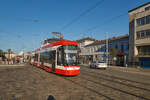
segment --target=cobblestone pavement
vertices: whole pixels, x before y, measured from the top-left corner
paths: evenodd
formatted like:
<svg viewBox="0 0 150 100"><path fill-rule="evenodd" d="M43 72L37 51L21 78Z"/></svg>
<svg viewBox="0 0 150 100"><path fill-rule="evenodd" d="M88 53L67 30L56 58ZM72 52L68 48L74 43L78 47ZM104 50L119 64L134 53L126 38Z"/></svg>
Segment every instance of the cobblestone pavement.
<svg viewBox="0 0 150 100"><path fill-rule="evenodd" d="M66 77L50 73L36 67L28 65L23 65L25 66L0 66L0 100L47 100L47 99L49 95L53 95L54 96L56 100L150 100L150 77L149 72L144 72L147 74L142 74L137 70L124 71L123 69L109 68L105 70L99 69L91 69L87 66L81 66L81 74L78 76L70 77ZM134 73L137 72L138 71L138 73Z"/></svg>

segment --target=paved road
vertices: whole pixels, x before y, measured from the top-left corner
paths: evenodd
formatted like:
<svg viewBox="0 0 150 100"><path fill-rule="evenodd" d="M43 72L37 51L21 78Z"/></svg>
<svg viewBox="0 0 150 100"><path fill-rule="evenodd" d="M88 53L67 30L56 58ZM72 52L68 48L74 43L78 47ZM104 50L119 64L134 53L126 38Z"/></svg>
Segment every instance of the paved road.
<svg viewBox="0 0 150 100"><path fill-rule="evenodd" d="M147 70L147 72L143 72L137 69L131 69L131 70L113 67L105 70L95 69L90 69L89 67L85 66L81 66L81 74L78 76L72 77L68 77L60 76L55 74L49 73L43 70L29 65L24 65L26 66L0 66L0 99L7 100L47 100L48 96L49 95L53 95L56 99L57 100L150 100L150 74Z"/></svg>

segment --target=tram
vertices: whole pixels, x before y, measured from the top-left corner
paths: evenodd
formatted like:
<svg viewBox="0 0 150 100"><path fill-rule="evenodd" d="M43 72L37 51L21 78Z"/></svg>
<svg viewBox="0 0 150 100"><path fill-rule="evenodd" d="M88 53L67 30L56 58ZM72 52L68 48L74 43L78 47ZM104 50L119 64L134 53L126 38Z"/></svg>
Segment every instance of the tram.
<svg viewBox="0 0 150 100"><path fill-rule="evenodd" d="M62 75L68 76L72 76L79 75L80 73L80 65L79 67L78 62L77 45L78 45L76 41L61 40L56 42L47 44L36 50L31 52L31 58L30 63L35 66L39 67L46 70L46 71Z"/></svg>

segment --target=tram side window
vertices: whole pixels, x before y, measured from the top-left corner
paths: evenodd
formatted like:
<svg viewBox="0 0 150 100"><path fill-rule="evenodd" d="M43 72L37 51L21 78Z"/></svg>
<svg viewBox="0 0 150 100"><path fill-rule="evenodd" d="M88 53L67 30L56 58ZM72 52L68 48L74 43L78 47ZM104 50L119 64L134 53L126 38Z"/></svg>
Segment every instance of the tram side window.
<svg viewBox="0 0 150 100"><path fill-rule="evenodd" d="M36 61L38 61L38 54L35 54L34 59Z"/></svg>
<svg viewBox="0 0 150 100"><path fill-rule="evenodd" d="M40 61L43 62L44 62L44 58L43 53L44 52L40 53Z"/></svg>
<svg viewBox="0 0 150 100"><path fill-rule="evenodd" d="M50 56L48 51L46 52L44 52L44 61L47 63L49 63Z"/></svg>
<svg viewBox="0 0 150 100"><path fill-rule="evenodd" d="M43 62L48 63L49 59L50 59L49 56L49 52L42 52L40 55L40 60Z"/></svg>
<svg viewBox="0 0 150 100"><path fill-rule="evenodd" d="M63 47L59 47L57 53L57 63L58 65L62 65L63 63Z"/></svg>
<svg viewBox="0 0 150 100"><path fill-rule="evenodd" d="M55 59L55 51L48 51L44 52L40 54L40 58L41 62L50 63L50 64L54 63Z"/></svg>

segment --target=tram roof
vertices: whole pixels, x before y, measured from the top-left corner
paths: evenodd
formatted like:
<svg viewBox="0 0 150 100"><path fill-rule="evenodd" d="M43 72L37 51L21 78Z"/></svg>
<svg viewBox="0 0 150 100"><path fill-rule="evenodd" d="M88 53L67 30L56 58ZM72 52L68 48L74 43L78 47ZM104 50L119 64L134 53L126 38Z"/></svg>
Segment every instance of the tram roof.
<svg viewBox="0 0 150 100"><path fill-rule="evenodd" d="M50 43L42 47L42 49L43 49L55 46L62 45L76 45L77 46L78 45L76 41L63 40L59 41L51 43Z"/></svg>

